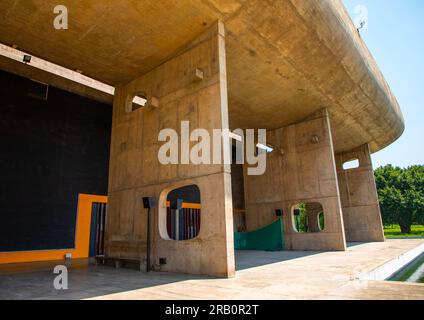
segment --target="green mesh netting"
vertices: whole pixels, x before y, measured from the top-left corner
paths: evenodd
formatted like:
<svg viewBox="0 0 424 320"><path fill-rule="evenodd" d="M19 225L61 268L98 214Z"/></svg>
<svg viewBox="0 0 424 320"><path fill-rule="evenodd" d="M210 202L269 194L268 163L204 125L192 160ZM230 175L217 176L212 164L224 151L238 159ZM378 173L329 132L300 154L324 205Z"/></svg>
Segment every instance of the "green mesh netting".
<svg viewBox="0 0 424 320"><path fill-rule="evenodd" d="M250 232L236 232L234 236L235 246L235 250L249 250L272 251L280 251L284 250L283 222L281 217L278 220L267 226L263 228Z"/></svg>

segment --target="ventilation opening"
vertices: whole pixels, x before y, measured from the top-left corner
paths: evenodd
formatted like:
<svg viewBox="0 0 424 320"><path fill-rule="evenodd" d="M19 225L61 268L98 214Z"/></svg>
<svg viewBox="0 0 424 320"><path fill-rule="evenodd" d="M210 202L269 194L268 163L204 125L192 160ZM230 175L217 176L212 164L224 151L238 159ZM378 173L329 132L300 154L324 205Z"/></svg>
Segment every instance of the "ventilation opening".
<svg viewBox="0 0 424 320"><path fill-rule="evenodd" d="M170 240L180 241L193 239L197 237L200 231L201 223L201 201L199 188L195 185L191 185L181 188L175 189L168 193L166 201L166 207L167 211L166 218L166 229Z"/></svg>
<svg viewBox="0 0 424 320"><path fill-rule="evenodd" d="M30 80L29 82L28 91L28 95L33 98L46 101L48 97L49 85L35 80Z"/></svg>
<svg viewBox="0 0 424 320"><path fill-rule="evenodd" d="M147 98L142 94L137 94L139 95L135 95L131 101L130 106L131 107L127 108L127 112L131 112L139 109L144 107L145 106L147 102Z"/></svg>
<svg viewBox="0 0 424 320"><path fill-rule="evenodd" d="M354 159L354 160L343 163L343 168L344 170L355 169L359 167L359 161L358 159Z"/></svg>
<svg viewBox="0 0 424 320"><path fill-rule="evenodd" d="M257 154L259 153L259 149L265 151L267 153L272 153L274 151L274 147L270 145L267 145L259 143L256 145L257 149Z"/></svg>
<svg viewBox="0 0 424 320"><path fill-rule="evenodd" d="M316 233L324 231L325 225L325 216L322 205L319 203L314 202L312 203L300 203L294 206L292 210L292 217L293 227L296 232L301 233Z"/></svg>

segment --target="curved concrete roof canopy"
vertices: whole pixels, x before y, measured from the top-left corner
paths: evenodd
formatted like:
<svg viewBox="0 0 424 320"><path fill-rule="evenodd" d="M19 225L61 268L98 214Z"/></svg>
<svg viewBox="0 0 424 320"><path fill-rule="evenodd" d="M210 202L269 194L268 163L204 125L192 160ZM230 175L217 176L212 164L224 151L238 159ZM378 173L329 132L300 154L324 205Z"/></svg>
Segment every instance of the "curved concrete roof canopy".
<svg viewBox="0 0 424 320"><path fill-rule="evenodd" d="M404 131L404 121L398 104L371 55L356 30L341 0L190 0L182 1L128 0L124 1L104 0L79 1L61 0L69 9L69 30L54 30L53 25L53 9L58 3L53 0L1 0L0 5L0 42L10 45L17 45L20 49L73 70L81 70L88 76L115 86L122 85L160 65L203 32L216 20L224 21L226 32L227 69L230 122L231 128L276 128L300 121L319 109L328 108L332 122L334 145L336 152L348 150L368 142L374 153L396 140Z"/></svg>

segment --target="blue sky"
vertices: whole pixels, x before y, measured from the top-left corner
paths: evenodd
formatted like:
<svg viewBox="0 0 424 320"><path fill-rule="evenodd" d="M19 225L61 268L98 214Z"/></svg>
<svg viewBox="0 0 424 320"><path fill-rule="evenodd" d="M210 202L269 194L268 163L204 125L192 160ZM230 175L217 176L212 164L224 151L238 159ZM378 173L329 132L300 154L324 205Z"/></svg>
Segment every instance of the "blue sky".
<svg viewBox="0 0 424 320"><path fill-rule="evenodd" d="M372 53L391 88L399 102L405 118L406 129L402 137L391 145L373 155L374 168L389 163L403 168L415 164L424 164L424 0L343 0L353 19L358 16L355 12L355 7L362 5L366 7L368 12L368 25L366 30L361 30L361 35Z"/></svg>

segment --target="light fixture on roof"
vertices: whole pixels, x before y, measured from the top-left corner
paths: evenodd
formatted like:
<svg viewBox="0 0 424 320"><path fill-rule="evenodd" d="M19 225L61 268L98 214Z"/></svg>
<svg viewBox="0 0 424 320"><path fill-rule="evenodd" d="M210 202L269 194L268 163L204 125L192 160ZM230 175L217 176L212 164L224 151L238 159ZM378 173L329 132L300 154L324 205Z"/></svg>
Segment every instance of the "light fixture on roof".
<svg viewBox="0 0 424 320"><path fill-rule="evenodd" d="M359 24L359 27L357 29L358 33L360 33L360 30L364 28L366 26L366 22L365 20L361 20Z"/></svg>
<svg viewBox="0 0 424 320"><path fill-rule="evenodd" d="M229 132L229 137L234 140L241 142L243 141L243 137L233 132Z"/></svg>
<svg viewBox="0 0 424 320"><path fill-rule="evenodd" d="M30 63L32 58L30 55L25 54L23 57L23 60L22 61L26 64Z"/></svg>
<svg viewBox="0 0 424 320"><path fill-rule="evenodd" d="M259 143L255 146L259 149L263 150L267 153L271 153L275 150L274 149L272 146L263 144L261 143Z"/></svg>

